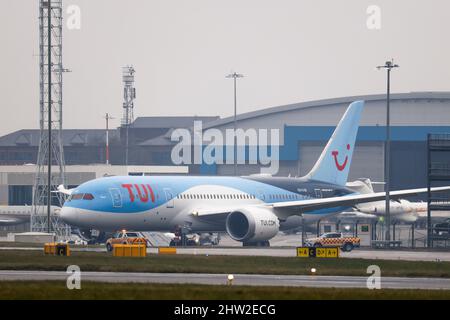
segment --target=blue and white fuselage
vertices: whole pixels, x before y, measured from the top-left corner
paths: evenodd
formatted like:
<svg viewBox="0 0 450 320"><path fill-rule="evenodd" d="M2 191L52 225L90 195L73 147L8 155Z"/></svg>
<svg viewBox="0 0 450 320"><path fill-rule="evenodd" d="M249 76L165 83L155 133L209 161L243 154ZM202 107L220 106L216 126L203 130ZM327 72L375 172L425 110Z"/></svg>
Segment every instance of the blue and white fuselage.
<svg viewBox="0 0 450 320"><path fill-rule="evenodd" d="M195 231L225 231L225 226L221 219L211 219L214 215L224 214L247 207L260 207L269 208L272 204L306 200L318 197L332 197L354 193L349 189L334 185L291 178L253 177L149 176L138 177L137 176L103 178L86 183L75 189L64 205L63 218L69 223L81 227L112 231L123 229L130 229L138 231L173 231L176 227L188 225ZM336 208L316 210L302 215L308 219L318 219L344 209L342 206ZM279 217L282 221L292 214L289 209L279 209Z"/></svg>

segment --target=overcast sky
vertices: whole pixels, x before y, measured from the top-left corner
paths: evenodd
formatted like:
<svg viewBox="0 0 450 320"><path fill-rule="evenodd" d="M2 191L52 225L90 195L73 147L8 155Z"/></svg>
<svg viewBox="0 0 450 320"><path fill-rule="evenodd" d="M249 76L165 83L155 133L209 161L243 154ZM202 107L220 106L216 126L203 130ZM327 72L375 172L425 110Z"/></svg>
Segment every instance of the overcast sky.
<svg viewBox="0 0 450 320"><path fill-rule="evenodd" d="M448 36L450 29L450 0L371 0L330 0L326 1L276 0L63 0L65 7L76 4L81 8L81 30L64 30L64 65L73 72L64 75L64 128L104 128L104 114L108 112L117 118L112 125L119 126L122 109L121 67L132 63L136 70L137 98L135 108L135 116L168 115L209 115L230 116L233 111L232 81L224 77L232 70L245 74L245 78L239 81L239 112L246 112L273 106L317 99L354 95L380 93L385 92L385 73L373 68L393 57L401 66L393 76L392 91L397 92L422 91L447 91L450 86L450 46ZM37 128L39 116L38 31L38 0L0 0L2 5L0 12L0 78L1 106L0 135L24 128ZM366 23L369 16L366 12L369 5L378 5L381 10L381 30L368 30Z"/></svg>

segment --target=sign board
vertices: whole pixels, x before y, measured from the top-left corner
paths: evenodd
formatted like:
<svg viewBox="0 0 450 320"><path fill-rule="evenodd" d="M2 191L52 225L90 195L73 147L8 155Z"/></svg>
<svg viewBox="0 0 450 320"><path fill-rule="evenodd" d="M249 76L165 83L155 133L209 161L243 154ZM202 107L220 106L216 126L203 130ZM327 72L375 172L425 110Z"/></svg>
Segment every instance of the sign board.
<svg viewBox="0 0 450 320"><path fill-rule="evenodd" d="M309 257L309 248L303 247L298 247L297 250L297 257Z"/></svg>
<svg viewBox="0 0 450 320"><path fill-rule="evenodd" d="M360 232L363 233L369 233L370 229L370 226L367 224L362 224L360 227Z"/></svg>
<svg viewBox="0 0 450 320"><path fill-rule="evenodd" d="M341 250L337 247L322 248L310 247L298 247L297 250L297 257L316 258L339 258L339 250Z"/></svg>

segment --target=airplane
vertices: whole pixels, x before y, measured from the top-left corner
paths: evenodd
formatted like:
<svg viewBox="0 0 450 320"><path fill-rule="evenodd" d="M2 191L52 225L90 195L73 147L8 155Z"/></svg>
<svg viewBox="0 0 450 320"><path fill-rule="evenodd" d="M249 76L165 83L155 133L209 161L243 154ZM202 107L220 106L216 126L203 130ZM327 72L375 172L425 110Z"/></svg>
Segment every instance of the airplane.
<svg viewBox="0 0 450 320"><path fill-rule="evenodd" d="M32 207L24 205L26 206L0 206L0 226L14 226L24 224L30 222L30 218ZM51 210L51 215L58 215L61 208L52 205ZM45 209L46 211L46 206Z"/></svg>
<svg viewBox="0 0 450 320"><path fill-rule="evenodd" d="M270 246L270 241L279 231L281 226L289 217L299 216L310 222L344 211L360 203L384 200L385 193L362 194L354 191L346 186L364 101L354 101L347 109L315 165L307 175L301 178L277 177L262 175L241 177L211 176L127 176L105 177L87 182L72 190L66 192L70 194L61 211L61 219L67 223L82 228L116 231L124 229L139 231L153 231L172 232L180 227L187 228L191 233L212 232L227 232L230 237L246 246ZM390 194L393 199L427 192L427 188L393 191ZM433 192L437 191L450 190L450 186L433 188Z"/></svg>
<svg viewBox="0 0 450 320"><path fill-rule="evenodd" d="M420 219L427 217L427 202L412 202L405 199L399 199L395 201L390 201L390 212L392 221L412 223ZM339 214L339 217L346 218L358 218L377 219L386 215L386 204L384 200L380 201L356 204L353 211L343 212ZM365 178L350 182L345 185L349 188L362 194L374 194L373 184L383 184L385 183L373 182L369 178ZM450 212L446 211L440 211L432 213L432 218L443 218L450 217Z"/></svg>

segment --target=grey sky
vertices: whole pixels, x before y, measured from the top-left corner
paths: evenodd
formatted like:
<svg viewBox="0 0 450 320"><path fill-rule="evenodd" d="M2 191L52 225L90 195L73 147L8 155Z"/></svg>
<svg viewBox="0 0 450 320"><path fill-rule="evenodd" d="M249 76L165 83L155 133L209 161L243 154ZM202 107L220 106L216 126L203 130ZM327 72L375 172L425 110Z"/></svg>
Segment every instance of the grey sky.
<svg viewBox="0 0 450 320"><path fill-rule="evenodd" d="M132 63L136 69L137 95L135 115L213 115L228 116L232 114L232 82L224 76L232 70L245 74L246 78L239 81L239 112L245 112L272 106L316 99L385 92L385 72L375 71L374 67L393 56L402 67L394 73L392 90L396 92L449 90L450 78L450 45L447 38L450 27L450 2L445 0L420 1L404 0L347 0L311 1L289 0L64 0L64 5L77 4L81 9L81 30L64 30L64 65L74 72L65 75L64 98L64 128L103 128L105 111L115 116L114 126L118 125L122 110L121 66ZM38 76L38 0L1 0L0 23L0 71L1 104L0 135L23 128L37 128L39 107ZM366 26L368 5L378 5L381 9L381 31L368 30Z"/></svg>

